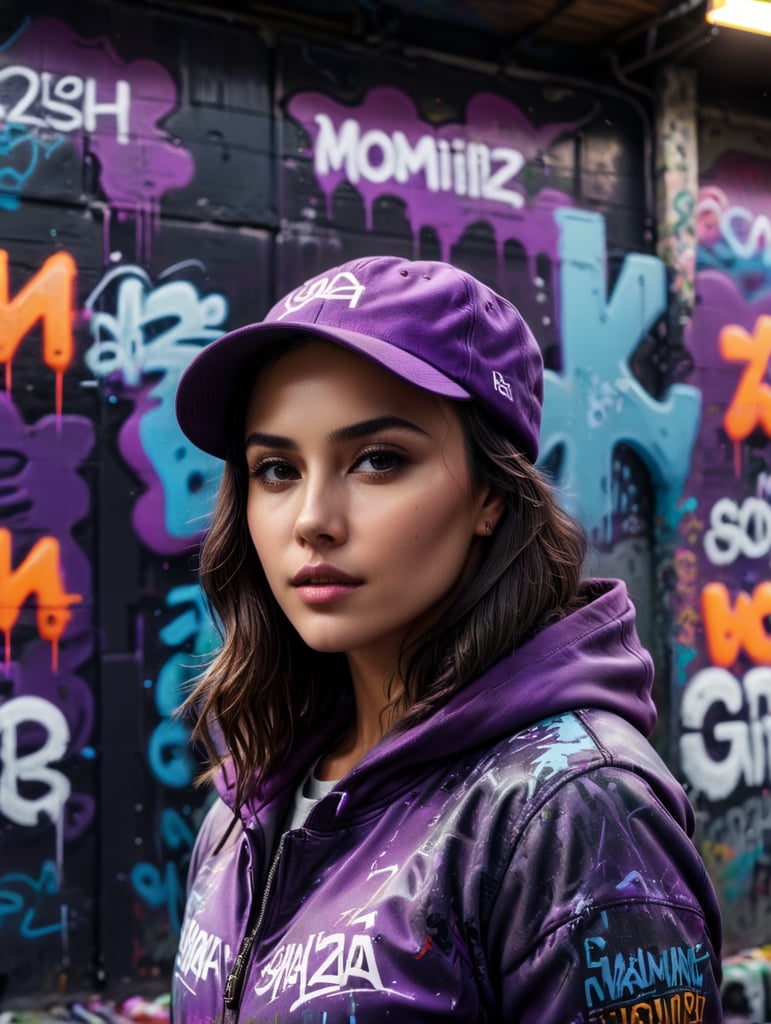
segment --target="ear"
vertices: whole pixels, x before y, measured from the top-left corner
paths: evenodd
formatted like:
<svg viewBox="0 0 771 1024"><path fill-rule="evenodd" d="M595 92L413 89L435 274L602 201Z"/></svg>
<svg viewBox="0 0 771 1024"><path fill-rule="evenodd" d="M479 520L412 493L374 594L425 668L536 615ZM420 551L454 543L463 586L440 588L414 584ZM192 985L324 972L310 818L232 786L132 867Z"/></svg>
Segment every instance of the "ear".
<svg viewBox="0 0 771 1024"><path fill-rule="evenodd" d="M493 487L486 485L477 499L476 508L477 512L474 529L475 535L486 537L491 536L505 510L505 504L503 496Z"/></svg>

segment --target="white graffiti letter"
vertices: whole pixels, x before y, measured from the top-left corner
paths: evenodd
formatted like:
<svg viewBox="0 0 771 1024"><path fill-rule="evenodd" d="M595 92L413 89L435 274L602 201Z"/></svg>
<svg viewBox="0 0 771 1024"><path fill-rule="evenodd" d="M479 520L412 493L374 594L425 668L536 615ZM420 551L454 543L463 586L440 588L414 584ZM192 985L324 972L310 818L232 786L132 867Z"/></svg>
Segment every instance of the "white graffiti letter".
<svg viewBox="0 0 771 1024"><path fill-rule="evenodd" d="M39 813L46 813L53 822L59 819L63 807L71 792L71 784L65 775L49 767L50 763L57 761L64 755L69 739L69 729L64 715L50 701L32 695L12 699L0 706L0 812L18 825L33 826L37 824ZM46 737L41 746L30 753L18 755L18 728L24 723L35 723L45 730ZM32 797L20 793L20 783L32 783L46 787L46 793Z"/></svg>
<svg viewBox="0 0 771 1024"><path fill-rule="evenodd" d="M483 185L482 194L484 198L503 202L515 208L521 208L525 202L523 196L516 192L508 190L507 186L516 176L524 165L524 157L519 151L504 147L494 147L491 153L492 161L500 161L502 165L492 173Z"/></svg>
<svg viewBox="0 0 771 1024"><path fill-rule="evenodd" d="M395 155L395 179L402 184L408 182L410 174L416 174L423 170L428 191L435 192L439 191L439 166L436 142L432 136L426 135L422 136L413 148L403 131L395 131L393 135L393 143Z"/></svg>
<svg viewBox="0 0 771 1024"><path fill-rule="evenodd" d="M710 528L704 536L704 549L713 565L731 564L741 553L750 558L762 558L771 548L771 508L764 498L750 496L745 499L740 508L732 499L725 497L716 502L710 513Z"/></svg>
<svg viewBox="0 0 771 1024"><path fill-rule="evenodd" d="M729 752L725 758L715 761L710 755L701 732L710 708L716 703L721 703L729 714L738 714L742 709L744 701L742 688L730 671L717 667L710 667L697 673L686 688L681 707L682 727L693 732L684 732L680 740L681 763L684 772L693 786L712 800L722 799L733 793L743 773L749 778L752 774L746 762L750 754L749 747L748 724L743 721L721 721L714 726L715 740L729 743Z"/></svg>
<svg viewBox="0 0 771 1024"><path fill-rule="evenodd" d="M367 180L377 184L383 183L394 177L395 167L395 158L393 142L385 132L379 129L370 129L360 139L358 150L358 167L360 172ZM380 154L379 158L372 160L369 153L373 149Z"/></svg>
<svg viewBox="0 0 771 1024"><path fill-rule="evenodd" d="M360 129L357 120L350 118L345 120L342 125L339 136L335 136L334 126L330 117L325 114L317 114L315 119L320 129L316 145L315 160L315 172L322 177L332 170L340 170L345 162L345 176L352 185L359 181L359 170L355 159L359 141Z"/></svg>

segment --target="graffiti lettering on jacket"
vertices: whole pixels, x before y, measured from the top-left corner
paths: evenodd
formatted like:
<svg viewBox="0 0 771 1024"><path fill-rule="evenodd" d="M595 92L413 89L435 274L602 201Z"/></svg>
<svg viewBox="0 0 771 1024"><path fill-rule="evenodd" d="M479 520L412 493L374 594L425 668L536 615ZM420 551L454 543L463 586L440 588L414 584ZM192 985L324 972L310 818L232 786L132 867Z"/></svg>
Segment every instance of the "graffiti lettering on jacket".
<svg viewBox="0 0 771 1024"><path fill-rule="evenodd" d="M661 950L643 949L639 947L632 953L608 952L607 940L598 935L585 939L584 946L585 965L591 973L585 980L585 998L589 1008L638 998L671 995L675 989L692 995L702 990L704 978L699 964L709 960L709 952L699 944L693 947L674 946Z"/></svg>
<svg viewBox="0 0 771 1024"><path fill-rule="evenodd" d="M595 1024L702 1024L706 1002L705 997L693 992L686 991L663 997L659 997L634 1003L630 1005L605 1009L592 1019Z"/></svg>
<svg viewBox="0 0 771 1024"><path fill-rule="evenodd" d="M402 994L388 989L384 986L376 960L373 940L369 935L360 933L351 935L343 932L328 934L320 932L310 935L305 942L281 944L261 973L262 977L254 990L257 995L269 995L270 1002L286 991L295 990L297 995L290 1008L292 1012L316 999L338 993L362 990L388 991L395 995Z"/></svg>
<svg viewBox="0 0 771 1024"><path fill-rule="evenodd" d="M177 976L191 992L195 991L191 984L202 980L206 981L210 973L219 981L224 977L231 962L231 949L218 935L202 929L195 919L190 919L182 931L180 940L176 971Z"/></svg>

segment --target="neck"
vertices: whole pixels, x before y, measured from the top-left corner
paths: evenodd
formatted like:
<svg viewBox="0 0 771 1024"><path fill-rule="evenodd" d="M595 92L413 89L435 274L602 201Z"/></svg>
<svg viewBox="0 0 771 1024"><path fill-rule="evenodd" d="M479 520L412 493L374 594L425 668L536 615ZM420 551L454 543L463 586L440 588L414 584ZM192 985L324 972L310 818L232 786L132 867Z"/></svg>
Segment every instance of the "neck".
<svg viewBox="0 0 771 1024"><path fill-rule="evenodd" d="M355 718L346 734L321 760L317 769L318 777L323 780L340 779L357 765L378 742L399 716L391 707L393 698L401 693L401 685L394 683L389 698L389 686L382 673L376 674L363 673L358 665L358 672L352 663L351 671L355 702Z"/></svg>

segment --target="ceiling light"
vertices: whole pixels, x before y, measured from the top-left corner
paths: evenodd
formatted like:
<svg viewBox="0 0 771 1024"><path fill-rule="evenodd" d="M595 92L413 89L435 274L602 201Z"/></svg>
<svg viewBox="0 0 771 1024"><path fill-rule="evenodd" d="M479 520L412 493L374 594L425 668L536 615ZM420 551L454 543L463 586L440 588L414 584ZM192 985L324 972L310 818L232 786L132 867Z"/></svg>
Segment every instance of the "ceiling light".
<svg viewBox="0 0 771 1024"><path fill-rule="evenodd" d="M707 21L713 24L763 34L771 35L771 0L709 0L706 16Z"/></svg>

